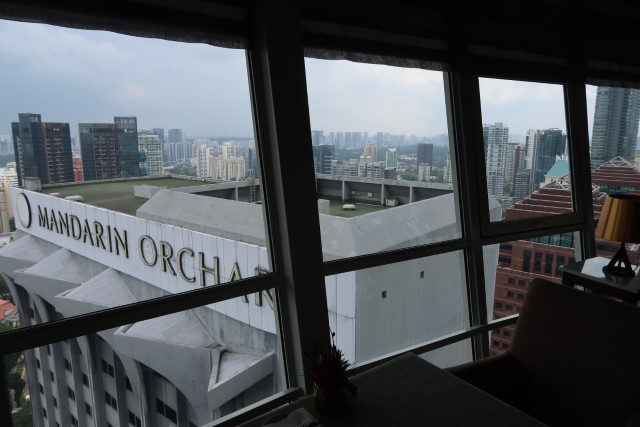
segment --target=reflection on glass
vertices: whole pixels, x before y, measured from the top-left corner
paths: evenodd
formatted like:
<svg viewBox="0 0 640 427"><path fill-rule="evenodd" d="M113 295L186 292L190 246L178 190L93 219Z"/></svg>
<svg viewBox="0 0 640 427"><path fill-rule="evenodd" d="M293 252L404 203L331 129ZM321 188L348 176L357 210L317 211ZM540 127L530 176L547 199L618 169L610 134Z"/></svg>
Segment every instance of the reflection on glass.
<svg viewBox="0 0 640 427"><path fill-rule="evenodd" d="M575 262L576 258L576 233L569 232L486 246L483 249L485 268L485 277L488 306L490 313L489 319L495 319L516 314L521 311L528 291L530 282L537 277L559 283L561 283L563 265ZM490 344L491 354L498 354L510 348L514 326L508 326L492 332Z"/></svg>
<svg viewBox="0 0 640 427"><path fill-rule="evenodd" d="M502 214L490 214L491 221L512 220L572 212L570 165L565 120L563 87L559 85L481 78L480 87L487 186L490 208L499 207Z"/></svg>
<svg viewBox="0 0 640 427"><path fill-rule="evenodd" d="M271 305L275 296L271 289L258 295L249 295L245 302L236 299L152 319L28 350L25 357L5 357L9 373L9 387L18 412L14 414L14 425L18 425L33 412L33 417L53 425L111 425L158 426L179 425L200 426L274 394L284 387L281 360L274 328L266 326L275 316ZM266 327L258 328L224 315L216 308L220 304L244 313L246 317L261 316ZM18 379L26 380L26 371L29 375L28 384Z"/></svg>
<svg viewBox="0 0 640 427"><path fill-rule="evenodd" d="M314 163L324 259L331 260L452 239L462 236L458 219L455 172L448 135L443 76L441 72L351 62L306 59Z"/></svg>

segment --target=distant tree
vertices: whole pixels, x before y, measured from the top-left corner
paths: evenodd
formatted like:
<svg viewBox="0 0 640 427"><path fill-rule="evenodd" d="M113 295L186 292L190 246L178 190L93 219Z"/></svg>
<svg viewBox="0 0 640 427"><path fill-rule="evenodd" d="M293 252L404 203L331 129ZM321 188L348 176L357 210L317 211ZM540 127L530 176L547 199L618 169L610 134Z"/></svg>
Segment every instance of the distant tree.
<svg viewBox="0 0 640 427"><path fill-rule="evenodd" d="M1 275L0 277L0 298L5 299L11 300L10 293L9 289L3 277Z"/></svg>
<svg viewBox="0 0 640 427"><path fill-rule="evenodd" d="M418 179L418 177L416 173L412 173L406 172L401 174L401 178L402 180L411 181L417 181Z"/></svg>
<svg viewBox="0 0 640 427"><path fill-rule="evenodd" d="M170 173L175 175L192 176L196 176L196 172L195 167L189 164L181 164L169 169Z"/></svg>
<svg viewBox="0 0 640 427"><path fill-rule="evenodd" d="M20 410L12 415L13 423L14 427L33 427L32 411L31 406L32 405L28 404L24 406Z"/></svg>
<svg viewBox="0 0 640 427"><path fill-rule="evenodd" d="M431 176L434 177L434 181L439 183L443 182L444 178L444 169L442 168L436 168L434 167L431 172Z"/></svg>

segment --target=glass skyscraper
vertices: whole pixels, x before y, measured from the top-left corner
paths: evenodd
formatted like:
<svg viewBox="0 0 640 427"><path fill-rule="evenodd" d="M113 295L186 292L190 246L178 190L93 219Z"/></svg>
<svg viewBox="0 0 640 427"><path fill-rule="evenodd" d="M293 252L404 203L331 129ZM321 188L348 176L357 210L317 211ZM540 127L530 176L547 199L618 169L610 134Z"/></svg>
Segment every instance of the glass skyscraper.
<svg viewBox="0 0 640 427"><path fill-rule="evenodd" d="M114 117L114 120L119 147L120 163L120 174L123 176L140 176L139 163L138 134L137 129L137 117Z"/></svg>
<svg viewBox="0 0 640 427"><path fill-rule="evenodd" d="M594 168L607 161L619 156L630 162L634 161L640 114L640 90L634 89L607 87L599 86L597 92L591 147L591 166Z"/></svg>
<svg viewBox="0 0 640 427"><path fill-rule="evenodd" d="M19 185L23 185L23 178L38 178L42 184L69 182L74 182L72 159L70 129L68 123L42 122L41 114L20 113L18 122L12 122L12 128L14 148L16 155L16 169Z"/></svg>

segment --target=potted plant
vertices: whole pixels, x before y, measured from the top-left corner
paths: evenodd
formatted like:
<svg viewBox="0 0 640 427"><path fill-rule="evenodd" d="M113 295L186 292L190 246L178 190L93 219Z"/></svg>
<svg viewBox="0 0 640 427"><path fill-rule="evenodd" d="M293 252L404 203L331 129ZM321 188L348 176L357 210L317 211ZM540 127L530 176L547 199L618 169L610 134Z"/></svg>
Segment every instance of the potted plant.
<svg viewBox="0 0 640 427"><path fill-rule="evenodd" d="M357 391L356 387L349 381L346 372L349 365L348 361L344 357L344 353L335 345L335 333L331 332L331 341L328 340L323 343L314 360L312 373L314 381L314 386L315 406L317 411L324 414L330 414L352 402L355 398Z"/></svg>

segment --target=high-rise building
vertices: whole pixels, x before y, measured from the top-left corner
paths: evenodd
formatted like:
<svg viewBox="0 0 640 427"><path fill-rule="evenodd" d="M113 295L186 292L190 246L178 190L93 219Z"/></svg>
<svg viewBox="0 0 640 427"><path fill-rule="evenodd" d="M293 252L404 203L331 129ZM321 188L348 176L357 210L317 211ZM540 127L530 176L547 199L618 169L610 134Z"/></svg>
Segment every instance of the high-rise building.
<svg viewBox="0 0 640 427"><path fill-rule="evenodd" d="M387 168L393 168L397 167L397 149L395 148L388 148L385 157L385 164Z"/></svg>
<svg viewBox="0 0 640 427"><path fill-rule="evenodd" d="M377 162L377 148L375 144L371 143L367 143L364 148L364 151L361 157L361 160L365 163Z"/></svg>
<svg viewBox="0 0 640 427"><path fill-rule="evenodd" d="M140 155L140 174L143 176L162 176L163 172L163 155L162 144L157 134L140 134L138 137L138 147Z"/></svg>
<svg viewBox="0 0 640 427"><path fill-rule="evenodd" d="M183 142L183 138L182 129L169 129L168 132L168 138L167 142L172 143L181 143Z"/></svg>
<svg viewBox="0 0 640 427"><path fill-rule="evenodd" d="M190 160L193 156L193 143L189 142L184 143L165 143L163 147L163 157L166 164L170 165L181 164L186 162Z"/></svg>
<svg viewBox="0 0 640 427"><path fill-rule="evenodd" d="M531 192L536 191L544 181L544 176L556 162L556 157L564 154L567 141L567 136L560 129L552 128L552 129L537 130L533 143L528 146L532 151L530 156L531 160Z"/></svg>
<svg viewBox="0 0 640 427"><path fill-rule="evenodd" d="M12 128L14 148L17 165L16 171L19 184L23 185L23 178L38 178L42 184L50 184L74 181L73 174L70 129L68 123L43 122L40 114L20 113L18 117L18 122L12 122Z"/></svg>
<svg viewBox="0 0 640 427"><path fill-rule="evenodd" d="M418 165L418 181L424 182L428 182L430 180L431 172L431 165L427 163L422 163Z"/></svg>
<svg viewBox="0 0 640 427"><path fill-rule="evenodd" d="M319 145L323 143L324 143L324 132L322 131L314 130L316 131L312 131L312 144L315 145Z"/></svg>
<svg viewBox="0 0 640 427"><path fill-rule="evenodd" d="M17 174L15 169L6 167L0 167L0 182L5 182L5 181L9 182L11 186L19 186L19 184Z"/></svg>
<svg viewBox="0 0 640 427"><path fill-rule="evenodd" d="M244 157L235 157L210 157L210 164L211 170L209 175L214 178L226 181L238 181L243 180L246 176L246 169Z"/></svg>
<svg viewBox="0 0 640 427"><path fill-rule="evenodd" d="M366 177L376 179L380 179L384 178L385 168L384 162L379 162L375 161L377 162L372 162L366 163Z"/></svg>
<svg viewBox="0 0 640 427"><path fill-rule="evenodd" d="M484 125L483 132L487 146L486 163L487 187L489 196L500 198L504 193L505 176L507 164L507 159L506 161L509 127L499 122L492 125Z"/></svg>
<svg viewBox="0 0 640 427"><path fill-rule="evenodd" d="M591 146L591 166L594 168L607 161L619 156L630 162L634 161L640 115L640 90L634 89L607 87L600 86L597 90L596 104L595 108Z"/></svg>
<svg viewBox="0 0 640 427"><path fill-rule="evenodd" d="M391 179L393 180L397 178L397 168L395 167L385 167L384 172L384 178L387 179Z"/></svg>
<svg viewBox="0 0 640 427"><path fill-rule="evenodd" d="M165 142L165 132L163 128L153 128L151 131L152 134L157 135L161 144L164 144Z"/></svg>
<svg viewBox="0 0 640 427"><path fill-rule="evenodd" d="M531 193L530 188L530 183L531 171L527 169L524 169L519 171L515 174L514 183L513 198L515 202L519 201L523 199Z"/></svg>
<svg viewBox="0 0 640 427"><path fill-rule="evenodd" d="M447 184L452 184L453 178L452 166L450 158L447 156L445 159L445 167L443 173L443 182Z"/></svg>
<svg viewBox="0 0 640 427"><path fill-rule="evenodd" d="M220 149L220 156L224 158L237 157L238 157L238 145L232 142L229 142L224 144L219 147Z"/></svg>
<svg viewBox="0 0 640 427"><path fill-rule="evenodd" d="M194 149L194 157L196 165L196 176L201 177L211 177L211 160L212 156L210 147L203 145L197 145Z"/></svg>
<svg viewBox="0 0 640 427"><path fill-rule="evenodd" d="M120 153L118 140L115 125L111 123L79 123L79 131L82 161L82 169L83 179L86 181L117 178L120 174Z"/></svg>
<svg viewBox="0 0 640 427"><path fill-rule="evenodd" d="M120 174L123 176L130 176L132 177L140 175L139 166L138 136L137 123L137 117L114 117L115 128L119 147L120 163Z"/></svg>
<svg viewBox="0 0 640 427"><path fill-rule="evenodd" d="M433 167L433 144L427 143L417 143L417 163L418 165L426 163Z"/></svg>
<svg viewBox="0 0 640 427"><path fill-rule="evenodd" d="M359 161L356 159L351 159L347 160L331 160L331 175L346 176L358 176L358 169Z"/></svg>
<svg viewBox="0 0 640 427"><path fill-rule="evenodd" d="M504 170L504 181L505 185L509 187L511 192L513 186L516 168L516 152L519 144L511 143L507 143L505 147Z"/></svg>
<svg viewBox="0 0 640 427"><path fill-rule="evenodd" d="M518 172L526 170L525 144L515 144L515 147L513 163L513 176L511 181L515 183L515 179Z"/></svg>
<svg viewBox="0 0 640 427"><path fill-rule="evenodd" d="M313 146L313 152L314 168L316 173L327 174L331 174L331 163L335 158L335 146L328 144L322 144L317 146Z"/></svg>

